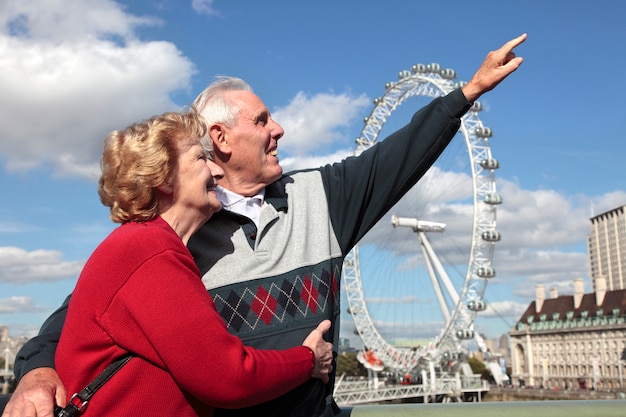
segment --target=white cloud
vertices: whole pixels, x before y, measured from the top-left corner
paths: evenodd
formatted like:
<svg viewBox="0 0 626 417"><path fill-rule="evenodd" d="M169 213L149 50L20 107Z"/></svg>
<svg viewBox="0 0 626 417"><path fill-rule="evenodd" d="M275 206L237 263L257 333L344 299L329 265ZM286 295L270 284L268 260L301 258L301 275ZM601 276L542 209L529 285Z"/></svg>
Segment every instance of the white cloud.
<svg viewBox="0 0 626 417"><path fill-rule="evenodd" d="M518 184L503 179L498 181L498 188L504 199L504 203L498 207L497 218L497 226L503 236L502 241L497 245L506 248L551 248L570 245L576 242L584 241L589 230L589 208L588 201L579 201L575 198L561 194L554 190L528 190L520 188Z"/></svg>
<svg viewBox="0 0 626 417"><path fill-rule="evenodd" d="M5 299L0 299L0 314L17 313L25 313L40 312L48 310L44 307L35 305L31 297L21 296L13 296Z"/></svg>
<svg viewBox="0 0 626 417"><path fill-rule="evenodd" d="M126 14L119 4L110 0L99 0L87 2L83 0L48 0L44 2L39 0L25 0L17 2L3 2L0 6L0 27L3 34L26 39L46 39L56 43L79 40L87 38L96 39L108 37L125 39L134 38L133 31L135 27L150 24L158 24L160 21L147 17L139 17Z"/></svg>
<svg viewBox="0 0 626 417"><path fill-rule="evenodd" d="M365 300L367 304L411 304L415 303L419 301L416 296L406 296L397 298L385 297L369 297Z"/></svg>
<svg viewBox="0 0 626 417"><path fill-rule="evenodd" d="M12 234L23 233L26 231L31 231L35 229L35 227L31 225L25 224L18 221L12 220L8 220L0 219L0 234Z"/></svg>
<svg viewBox="0 0 626 417"><path fill-rule="evenodd" d="M202 14L206 14L208 16L219 16L219 14L213 6L215 0L192 0L192 8L197 12Z"/></svg>
<svg viewBox="0 0 626 417"><path fill-rule="evenodd" d="M176 107L170 99L171 93L188 87L195 66L171 43L158 41L144 42L135 38L134 31L139 26L159 24L157 20L128 14L116 2L104 0L85 1L77 0L54 0L45 2L29 0L17 2L3 2L0 11L0 63L4 73L0 80L0 123L3 127L3 134L0 138L0 153L5 156L7 170L26 171L43 162L51 164L57 174L94 178L99 174L98 163L104 136L113 129L122 128L130 123Z"/></svg>
<svg viewBox="0 0 626 417"><path fill-rule="evenodd" d="M405 323L389 321L374 320L374 325L381 335L385 340L402 339L432 339L438 336L444 326L444 321L425 321L410 323Z"/></svg>
<svg viewBox="0 0 626 417"><path fill-rule="evenodd" d="M534 284L549 284L565 280L569 282L575 278L582 278L588 276L588 257L586 252L578 252L568 251L564 248L560 250L555 249L550 251L522 249L512 251L502 250L496 250L494 257L494 267L498 272L498 280L508 283L519 281L519 277L524 277L524 281L519 286L515 294L522 295L534 294Z"/></svg>
<svg viewBox="0 0 626 417"><path fill-rule="evenodd" d="M591 216L595 216L623 205L626 205L626 191L614 191L603 195L591 198Z"/></svg>
<svg viewBox="0 0 626 417"><path fill-rule="evenodd" d="M309 97L304 92L299 92L287 106L273 111L273 118L281 124L285 131L285 135L279 142L279 150L287 152L291 156L300 157L312 151L329 147L333 143L349 143L351 139L347 138L347 131L357 117L363 114L365 108L369 106L371 102L365 95L353 96L347 93L339 94L322 93Z"/></svg>
<svg viewBox="0 0 626 417"><path fill-rule="evenodd" d="M289 157L281 160L281 165L285 172L301 169L306 169L316 167L318 167L340 161L354 154L354 150L342 149L330 154L325 155L313 156Z"/></svg>
<svg viewBox="0 0 626 417"><path fill-rule="evenodd" d="M560 295L573 294L573 280L578 277L586 280L586 292L591 291L585 240L590 228L590 201L594 201L595 215L626 203L625 192L614 192L594 197L568 196L553 190L527 190L510 181L498 180L498 188L506 200L497 210L498 229L503 235L503 240L496 244L493 265L497 272L497 277L489 281L486 294L487 310L478 314L475 321L475 328L493 338L508 332L535 297L535 284L545 285L547 298L549 288L556 288ZM402 335L414 337L434 337L438 326L427 321L417 330L375 318L377 328L386 340ZM382 230L374 238L386 238L384 245L394 251L395 255L417 252L415 235L409 230L399 238ZM355 328L349 319L343 321L342 334L350 338L352 345L360 346L359 338L349 333ZM452 214L444 220L448 222L455 216L459 219L467 219L461 214L462 207L439 207L442 213ZM404 267L412 267L418 264L419 250L417 255L405 259ZM367 304L371 305L399 300L381 299L367 296ZM389 229L388 219L384 219L381 229ZM379 269L387 270L390 265L384 265ZM447 262L452 258L446 257L443 262Z"/></svg>
<svg viewBox="0 0 626 417"><path fill-rule="evenodd" d="M480 317L501 317L501 316L513 318L513 320L517 320L524 312L528 306L528 303L523 303L508 301L497 301L493 302L487 302L487 309L484 311L479 313Z"/></svg>
<svg viewBox="0 0 626 417"><path fill-rule="evenodd" d="M50 250L37 250L29 252L23 249L15 247L0 247L0 283L29 284L35 282L50 282L63 280L73 278L77 278L84 264L83 261L66 262L61 260L62 256L61 252Z"/></svg>

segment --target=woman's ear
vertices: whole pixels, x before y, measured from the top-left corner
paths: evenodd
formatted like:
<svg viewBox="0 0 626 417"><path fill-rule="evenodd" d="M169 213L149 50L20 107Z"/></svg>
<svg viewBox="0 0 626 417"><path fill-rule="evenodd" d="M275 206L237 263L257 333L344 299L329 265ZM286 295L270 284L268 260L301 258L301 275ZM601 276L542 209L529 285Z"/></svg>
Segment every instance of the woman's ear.
<svg viewBox="0 0 626 417"><path fill-rule="evenodd" d="M159 186L158 185L157 189L164 194L169 195L173 193L173 189L171 185L168 184L164 184Z"/></svg>

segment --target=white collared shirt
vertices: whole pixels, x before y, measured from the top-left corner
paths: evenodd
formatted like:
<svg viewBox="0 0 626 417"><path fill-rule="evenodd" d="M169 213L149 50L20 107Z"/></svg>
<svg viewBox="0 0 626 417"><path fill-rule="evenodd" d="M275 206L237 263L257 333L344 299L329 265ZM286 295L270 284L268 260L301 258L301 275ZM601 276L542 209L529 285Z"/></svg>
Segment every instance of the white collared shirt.
<svg viewBox="0 0 626 417"><path fill-rule="evenodd" d="M260 212L264 201L264 195L265 191L263 188L258 195L251 197L245 197L224 188L218 185L216 188L217 199L221 202L224 209L247 217L254 221L258 229L259 223Z"/></svg>

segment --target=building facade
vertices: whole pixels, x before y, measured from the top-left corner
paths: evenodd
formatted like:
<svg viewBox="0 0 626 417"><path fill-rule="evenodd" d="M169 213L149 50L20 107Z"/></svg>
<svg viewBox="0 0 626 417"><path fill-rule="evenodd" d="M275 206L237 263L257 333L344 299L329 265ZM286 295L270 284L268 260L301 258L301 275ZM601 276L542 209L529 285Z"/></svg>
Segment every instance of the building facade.
<svg viewBox="0 0 626 417"><path fill-rule="evenodd" d="M12 372L14 359L18 351L28 340L26 337L12 338L9 334L9 330L8 326L0 325L0 366L0 382L8 378L12 378L13 374Z"/></svg>
<svg viewBox="0 0 626 417"><path fill-rule="evenodd" d="M544 286L540 285L536 286L536 298L529 306L510 333L512 364L512 384L520 386L530 386L547 388L570 389L578 388L604 390L624 388L624 355L626 348L626 289L606 290L606 280L601 276L596 279L596 292L585 294L582 279L574 280L574 295L558 296L556 289L550 289L550 298L546 299Z"/></svg>
<svg viewBox="0 0 626 417"><path fill-rule="evenodd" d="M625 212L626 206L621 206L614 209L590 218L591 228L588 238L588 253L593 290L595 290L595 283L597 278L603 276L606 280L608 290L626 289L626 217Z"/></svg>

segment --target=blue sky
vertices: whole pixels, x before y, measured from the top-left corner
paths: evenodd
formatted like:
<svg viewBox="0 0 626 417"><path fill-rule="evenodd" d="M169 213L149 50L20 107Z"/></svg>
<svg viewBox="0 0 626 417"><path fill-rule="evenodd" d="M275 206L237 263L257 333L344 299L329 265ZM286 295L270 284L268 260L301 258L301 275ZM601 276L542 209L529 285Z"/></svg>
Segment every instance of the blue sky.
<svg viewBox="0 0 626 417"><path fill-rule="evenodd" d="M626 204L626 186L624 182L626 67L626 3L619 1L441 1L437 2L329 0L311 2L198 0L190 1L25 0L0 4L0 324L9 325L13 336L31 336L71 290L88 255L114 226L97 197L98 162L105 133L152 115L186 106L218 74L236 75L248 81L287 131L278 148L284 169L316 166L349 156L374 98L384 93L384 84L415 63L437 63L456 70L459 80L469 80L489 50L526 31L528 39L516 52L526 60L519 70L481 100L485 108L479 118L495 132L490 146L503 167L497 171L497 187L506 202L498 208L498 229L504 234L493 259L499 277L490 282L485 296L492 306L476 320L476 329L493 338L505 333L534 298L536 283L558 288L561 294L571 293L573 278L584 278L586 293L591 291L587 261L586 239L590 216ZM372 303L393 305L412 296L407 286L395 284L396 291L383 299L370 295ZM391 316L379 317L382 331L395 320ZM350 317L341 319L345 336L351 334ZM406 331L404 337L421 338L427 333ZM393 255L376 263L385 270Z"/></svg>

